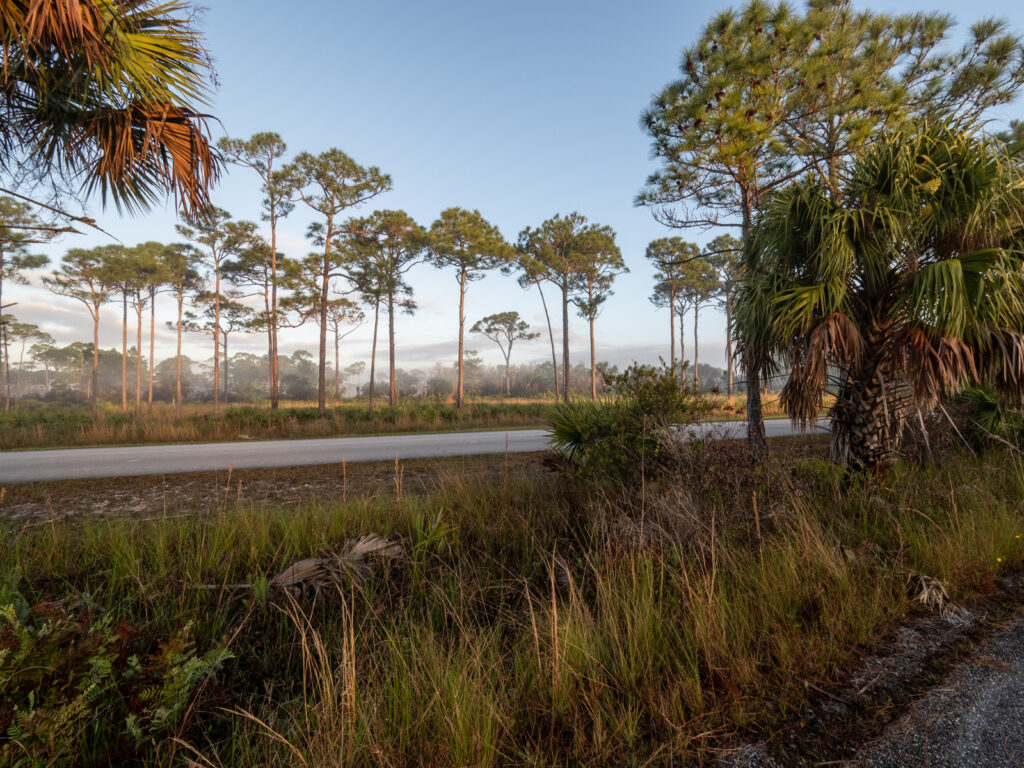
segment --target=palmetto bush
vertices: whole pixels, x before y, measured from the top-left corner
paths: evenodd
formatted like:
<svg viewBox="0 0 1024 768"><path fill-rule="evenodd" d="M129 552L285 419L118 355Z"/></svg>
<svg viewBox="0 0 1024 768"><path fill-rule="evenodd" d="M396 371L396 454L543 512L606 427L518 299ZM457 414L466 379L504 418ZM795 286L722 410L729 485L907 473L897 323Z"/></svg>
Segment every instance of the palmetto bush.
<svg viewBox="0 0 1024 768"><path fill-rule="evenodd" d="M828 388L838 395L831 409L833 458L860 468L892 461L898 453L905 418L917 409L926 410L970 384L989 381L1002 396L1019 397L1024 389L1024 271L1020 248L1024 232L1024 182L1020 166L1009 159L1000 146L953 127L940 125L894 133L878 140L849 166L844 191L836 198L812 175L783 190L772 199L756 223L745 285L737 307L737 336L764 364L765 374L783 360L792 372L781 394L782 405L795 421L808 422L815 418Z"/></svg>
<svg viewBox="0 0 1024 768"><path fill-rule="evenodd" d="M612 396L605 400L577 400L552 406L548 413L549 442L565 468L574 476L587 480L604 480L621 482L639 479L644 473L658 467L665 459L664 447L674 436L673 427L692 422L711 408L709 401L678 380L670 369L635 364L610 380Z"/></svg>

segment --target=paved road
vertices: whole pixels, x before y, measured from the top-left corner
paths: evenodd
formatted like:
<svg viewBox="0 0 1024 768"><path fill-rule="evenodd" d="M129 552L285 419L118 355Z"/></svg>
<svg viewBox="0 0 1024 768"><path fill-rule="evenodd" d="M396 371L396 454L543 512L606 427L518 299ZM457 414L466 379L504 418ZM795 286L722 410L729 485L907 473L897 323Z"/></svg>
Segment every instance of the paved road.
<svg viewBox="0 0 1024 768"><path fill-rule="evenodd" d="M224 470L316 465L405 459L540 451L546 448L546 430L523 430L425 434L399 434L379 436L138 446L82 448L0 452L0 483L163 474ZM705 424L699 431L716 435L739 437L746 433L742 421ZM766 432L770 436L795 434L789 420L766 421Z"/></svg>
<svg viewBox="0 0 1024 768"><path fill-rule="evenodd" d="M912 705L908 712L880 739L864 748L854 759L842 765L861 768L1021 768L1024 764L1024 611L1020 611L995 637L980 647L941 683Z"/></svg>

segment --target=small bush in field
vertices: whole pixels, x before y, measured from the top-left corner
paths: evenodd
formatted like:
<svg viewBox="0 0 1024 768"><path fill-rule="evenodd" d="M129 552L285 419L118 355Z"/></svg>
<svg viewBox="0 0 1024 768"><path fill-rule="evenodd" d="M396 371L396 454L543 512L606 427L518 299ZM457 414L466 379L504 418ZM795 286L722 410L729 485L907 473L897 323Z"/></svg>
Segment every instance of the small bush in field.
<svg viewBox="0 0 1024 768"><path fill-rule="evenodd" d="M671 428L676 425L692 423L709 409L708 401L676 378L669 368L635 364L623 372L610 378L612 397L605 401L574 401L553 406L549 411L548 424L551 434L550 443L572 474L580 479L626 481L638 479L644 471L658 467L664 457L664 448L672 438Z"/></svg>

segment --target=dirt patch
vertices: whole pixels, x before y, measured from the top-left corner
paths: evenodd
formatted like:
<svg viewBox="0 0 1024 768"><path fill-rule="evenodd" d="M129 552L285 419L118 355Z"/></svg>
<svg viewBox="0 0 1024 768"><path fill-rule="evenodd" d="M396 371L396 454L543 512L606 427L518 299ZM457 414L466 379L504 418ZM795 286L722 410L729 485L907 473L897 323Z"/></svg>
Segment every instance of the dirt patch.
<svg viewBox="0 0 1024 768"><path fill-rule="evenodd" d="M33 524L41 521L125 517L143 518L184 514L250 503L289 507L314 501L336 501L424 493L454 479L489 478L501 479L504 474L543 470L540 454L512 454L506 455L380 462L199 473L13 484L0 489L0 517L16 524Z"/></svg>

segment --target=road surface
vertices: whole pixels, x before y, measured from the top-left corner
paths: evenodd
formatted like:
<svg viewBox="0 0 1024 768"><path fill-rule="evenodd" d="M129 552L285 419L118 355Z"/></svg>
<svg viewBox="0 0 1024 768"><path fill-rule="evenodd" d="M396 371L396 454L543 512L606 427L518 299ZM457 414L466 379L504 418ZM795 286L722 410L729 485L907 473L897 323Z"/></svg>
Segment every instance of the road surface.
<svg viewBox="0 0 1024 768"><path fill-rule="evenodd" d="M547 447L547 432L541 429L420 434L396 434L379 436L185 444L8 451L0 453L0 483L168 474L237 469L268 468L406 459L541 451ZM745 434L744 422L716 422L696 428L699 433L725 437L739 437ZM770 420L765 422L768 437L789 435L797 432L788 420Z"/></svg>

